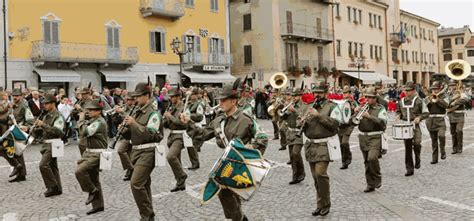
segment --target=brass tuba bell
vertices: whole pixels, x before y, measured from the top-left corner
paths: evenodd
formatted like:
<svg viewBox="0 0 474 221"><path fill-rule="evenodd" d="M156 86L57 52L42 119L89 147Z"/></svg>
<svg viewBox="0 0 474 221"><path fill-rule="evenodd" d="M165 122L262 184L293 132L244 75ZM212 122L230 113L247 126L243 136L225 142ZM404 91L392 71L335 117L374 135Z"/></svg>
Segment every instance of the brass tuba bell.
<svg viewBox="0 0 474 221"><path fill-rule="evenodd" d="M456 80L460 81L468 77L471 73L471 68L469 63L463 60L458 59L450 61L446 64L445 68L445 72L448 77L454 80Z"/></svg>
<svg viewBox="0 0 474 221"><path fill-rule="evenodd" d="M283 73L279 72L280 73L275 73L275 74L271 76L270 81L271 86L275 89L280 89L285 87L288 81L288 77Z"/></svg>

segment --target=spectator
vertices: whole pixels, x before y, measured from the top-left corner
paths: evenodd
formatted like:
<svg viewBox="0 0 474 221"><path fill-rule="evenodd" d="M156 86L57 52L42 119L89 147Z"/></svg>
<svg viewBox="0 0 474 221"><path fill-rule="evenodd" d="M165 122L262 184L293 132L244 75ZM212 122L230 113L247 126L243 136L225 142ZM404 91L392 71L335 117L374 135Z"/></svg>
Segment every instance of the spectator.
<svg viewBox="0 0 474 221"><path fill-rule="evenodd" d="M28 105L34 117L38 117L43 109L43 104L40 99L40 93L37 91L32 91L31 96L32 98L29 102L28 100Z"/></svg>

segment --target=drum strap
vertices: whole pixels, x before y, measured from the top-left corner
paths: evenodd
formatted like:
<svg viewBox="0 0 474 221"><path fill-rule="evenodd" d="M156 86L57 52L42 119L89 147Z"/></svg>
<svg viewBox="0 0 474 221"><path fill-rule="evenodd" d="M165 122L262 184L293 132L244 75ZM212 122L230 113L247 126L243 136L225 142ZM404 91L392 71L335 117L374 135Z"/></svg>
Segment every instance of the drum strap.
<svg viewBox="0 0 474 221"><path fill-rule="evenodd" d="M225 123L226 125L226 121L224 118L220 123L220 127L218 131L217 131L220 138L224 143L225 147L226 146L229 144L228 140L225 135L224 131Z"/></svg>

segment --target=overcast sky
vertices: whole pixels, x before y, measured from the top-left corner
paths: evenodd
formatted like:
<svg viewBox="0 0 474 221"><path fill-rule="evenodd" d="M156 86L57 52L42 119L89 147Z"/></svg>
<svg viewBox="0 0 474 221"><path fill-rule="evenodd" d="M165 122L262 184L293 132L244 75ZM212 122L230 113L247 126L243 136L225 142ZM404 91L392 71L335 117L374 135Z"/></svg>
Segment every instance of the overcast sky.
<svg viewBox="0 0 474 221"><path fill-rule="evenodd" d="M400 0L400 8L407 11L435 21L446 27L461 27L465 25L470 25L471 31L474 31L474 0Z"/></svg>

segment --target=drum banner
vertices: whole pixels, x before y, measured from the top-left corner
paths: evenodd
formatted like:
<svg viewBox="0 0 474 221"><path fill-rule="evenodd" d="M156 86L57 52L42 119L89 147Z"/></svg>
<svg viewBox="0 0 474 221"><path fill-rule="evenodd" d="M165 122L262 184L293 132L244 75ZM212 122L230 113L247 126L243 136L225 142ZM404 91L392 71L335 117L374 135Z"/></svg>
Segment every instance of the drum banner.
<svg viewBox="0 0 474 221"><path fill-rule="evenodd" d="M12 125L2 136L0 139L1 145L6 150L7 154L12 159L14 155L21 156L26 147L26 142L28 135L15 125Z"/></svg>

